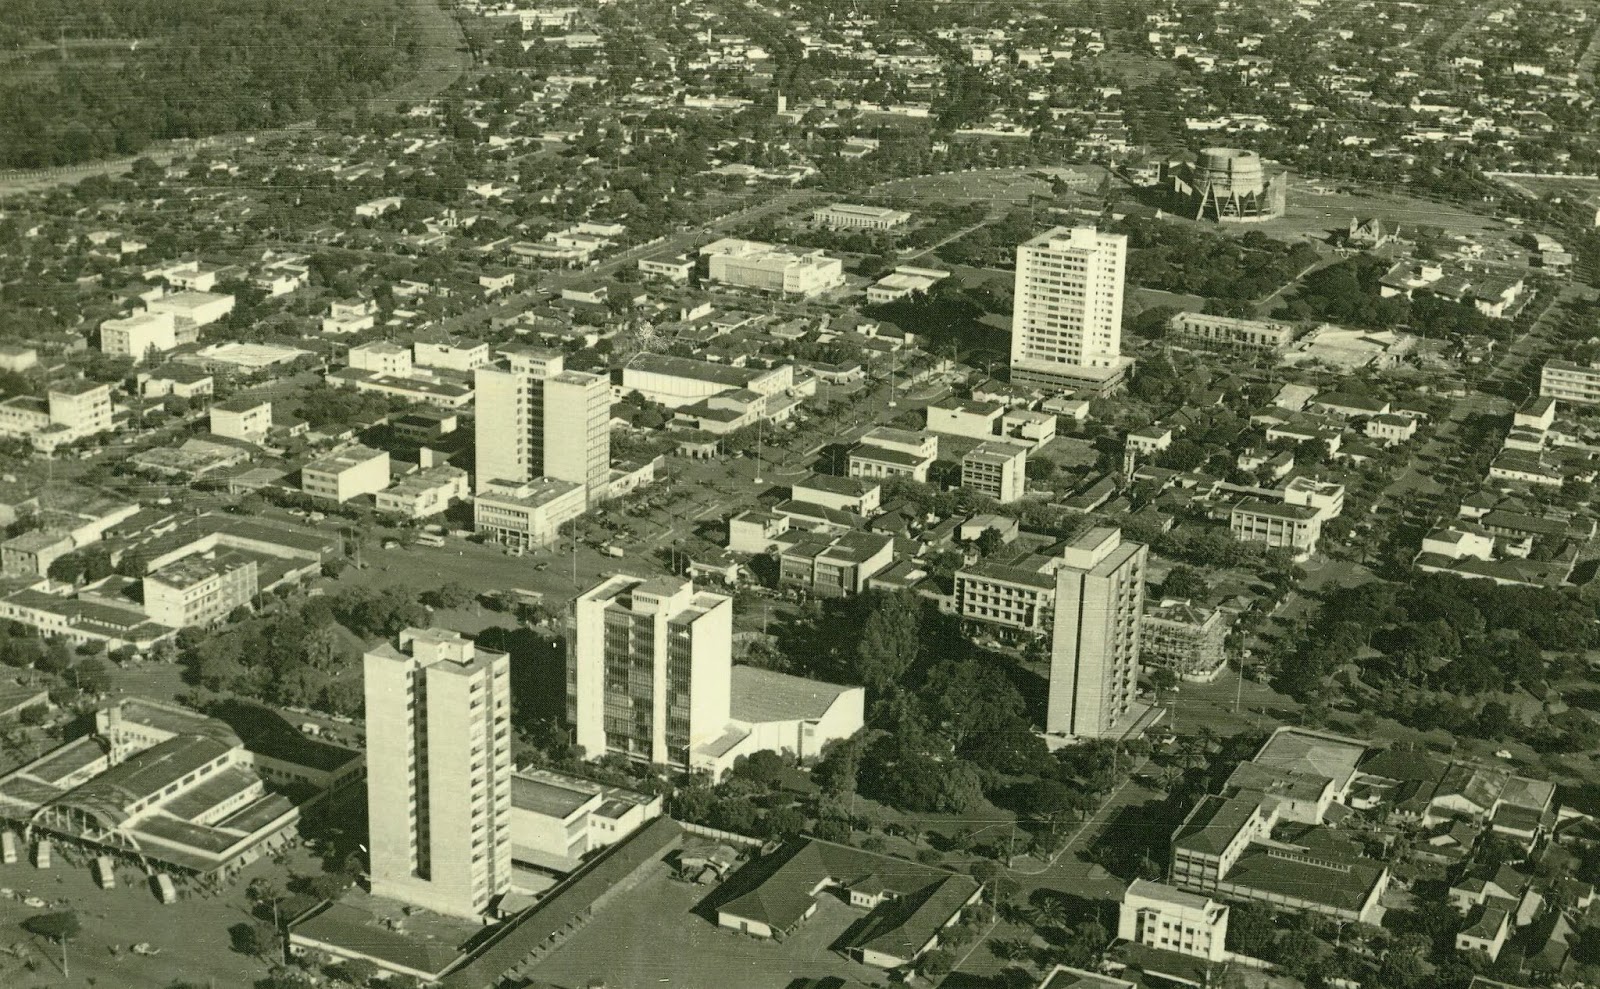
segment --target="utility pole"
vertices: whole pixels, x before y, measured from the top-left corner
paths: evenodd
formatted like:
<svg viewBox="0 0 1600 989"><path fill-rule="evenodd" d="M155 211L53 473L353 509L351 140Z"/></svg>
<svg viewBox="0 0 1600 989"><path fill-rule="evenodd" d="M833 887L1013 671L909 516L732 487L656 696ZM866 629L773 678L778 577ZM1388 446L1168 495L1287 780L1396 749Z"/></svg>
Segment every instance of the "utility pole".
<svg viewBox="0 0 1600 989"><path fill-rule="evenodd" d="M1249 655L1249 650L1243 650L1239 657L1239 666L1235 700L1233 709L1235 714L1239 713L1242 697L1242 687L1245 671L1245 664Z"/></svg>
<svg viewBox="0 0 1600 989"><path fill-rule="evenodd" d="M756 461L754 483L759 484L763 483L763 479L761 475L762 445L764 418L758 418L758 438L756 452Z"/></svg>

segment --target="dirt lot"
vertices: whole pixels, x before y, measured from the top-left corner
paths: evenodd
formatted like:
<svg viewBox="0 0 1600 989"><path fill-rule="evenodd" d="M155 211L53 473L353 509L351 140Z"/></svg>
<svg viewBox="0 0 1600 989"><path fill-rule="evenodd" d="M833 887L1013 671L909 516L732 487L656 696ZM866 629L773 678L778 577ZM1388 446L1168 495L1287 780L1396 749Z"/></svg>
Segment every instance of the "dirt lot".
<svg viewBox="0 0 1600 989"><path fill-rule="evenodd" d="M119 885L111 891L98 888L87 865L71 865L59 857L53 869L39 870L26 862L0 866L0 886L13 891L17 898L0 898L0 945L25 946L15 955L0 955L0 984L10 989L87 985L131 989L162 989L178 979L203 983L209 980L219 987L244 987L266 974L266 963L231 950L228 927L250 919L244 889L251 877L268 874L281 883L288 870L264 859L246 870L244 877L215 898L184 893L176 904L161 906L142 876L127 866L119 869ZM68 945L68 977L62 974L60 947L22 930L21 923L38 914L67 908L78 913L83 932ZM134 956L126 949L144 941L161 950L155 958ZM19 898L32 895L48 901L45 910L27 906ZM122 950L113 957L112 945Z"/></svg>

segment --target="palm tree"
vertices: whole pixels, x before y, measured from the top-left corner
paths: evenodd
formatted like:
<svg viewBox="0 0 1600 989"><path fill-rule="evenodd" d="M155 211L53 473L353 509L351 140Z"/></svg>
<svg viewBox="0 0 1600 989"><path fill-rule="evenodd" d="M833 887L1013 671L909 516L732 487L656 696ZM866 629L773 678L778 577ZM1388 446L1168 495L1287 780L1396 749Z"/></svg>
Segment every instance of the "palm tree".
<svg viewBox="0 0 1600 989"><path fill-rule="evenodd" d="M1158 789L1165 793L1170 793L1182 779L1182 772L1174 766L1164 766L1154 776L1153 781Z"/></svg>
<svg viewBox="0 0 1600 989"><path fill-rule="evenodd" d="M1035 927L1057 929L1065 928L1067 924L1067 911L1064 901L1054 895L1040 898L1038 902L1034 904L1031 913L1032 922Z"/></svg>

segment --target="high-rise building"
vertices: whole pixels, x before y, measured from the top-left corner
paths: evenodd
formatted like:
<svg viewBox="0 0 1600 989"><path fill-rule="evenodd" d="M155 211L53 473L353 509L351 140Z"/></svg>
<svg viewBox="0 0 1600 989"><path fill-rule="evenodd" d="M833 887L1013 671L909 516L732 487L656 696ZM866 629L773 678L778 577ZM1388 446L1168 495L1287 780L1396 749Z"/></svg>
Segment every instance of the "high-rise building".
<svg viewBox="0 0 1600 989"><path fill-rule="evenodd" d="M1112 391L1125 377L1133 361L1120 353L1123 285L1127 240L1126 235L1103 233L1092 227L1056 227L1018 246L1012 320L1011 382L1060 390L1070 389L1102 394Z"/></svg>
<svg viewBox="0 0 1600 989"><path fill-rule="evenodd" d="M565 370L561 353L531 348L510 353L504 366L478 368L475 372L476 414L476 489L481 490L495 482L522 484L543 476L584 485L588 505L604 499L610 472L610 384L605 376Z"/></svg>
<svg viewBox="0 0 1600 989"><path fill-rule="evenodd" d="M1142 544L1123 540L1120 529L1096 526L1076 538L1065 548L1063 565L1058 569L1046 732L1080 738L1112 738L1136 697L1139 666L1139 638L1148 547Z"/></svg>
<svg viewBox="0 0 1600 989"><path fill-rule="evenodd" d="M386 642L364 656L371 892L443 914L476 919L488 910L493 899L511 888L511 782L509 655L481 648L454 631L409 628L400 633L397 646Z"/></svg>
<svg viewBox="0 0 1600 989"><path fill-rule="evenodd" d="M568 720L575 730L576 742L591 759L613 752L640 761L688 769L696 748L723 736L730 722L732 602L728 596L696 591L690 581L678 578L642 578L618 574L583 594L575 601L575 634L567 672Z"/></svg>

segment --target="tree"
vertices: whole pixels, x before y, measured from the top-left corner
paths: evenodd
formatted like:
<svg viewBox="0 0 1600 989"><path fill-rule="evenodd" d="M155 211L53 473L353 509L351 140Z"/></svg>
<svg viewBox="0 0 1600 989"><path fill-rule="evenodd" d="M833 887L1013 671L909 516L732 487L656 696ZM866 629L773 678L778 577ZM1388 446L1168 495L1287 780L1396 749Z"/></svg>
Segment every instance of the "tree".
<svg viewBox="0 0 1600 989"><path fill-rule="evenodd" d="M787 766L783 758L778 753L768 750L762 750L743 758L737 762L734 768L735 774L750 781L763 788L770 788L776 783Z"/></svg>
<svg viewBox="0 0 1600 989"><path fill-rule="evenodd" d="M1170 570L1161 585L1162 596L1169 598L1184 599L1194 601L1204 601L1210 594L1210 584L1199 570L1189 566L1180 564Z"/></svg>
<svg viewBox="0 0 1600 989"><path fill-rule="evenodd" d="M1060 823L1072 814L1081 814L1090 804L1089 798L1080 790L1056 779L1050 778L1040 778L1029 789L1028 808L1050 824L1052 833L1056 831Z"/></svg>
<svg viewBox="0 0 1600 989"><path fill-rule="evenodd" d="M873 602L872 609L863 626L855 658L853 682L860 683L879 697L899 686L899 682L912 666L919 652L920 606L913 594L879 594Z"/></svg>
<svg viewBox="0 0 1600 989"><path fill-rule="evenodd" d="M763 821L767 835L776 838L789 839L797 836L805 831L807 822L804 814L794 807L781 807L768 812Z"/></svg>
<svg viewBox="0 0 1600 989"><path fill-rule="evenodd" d="M1156 667L1150 672L1151 681L1155 694L1155 699L1158 704L1164 692L1171 690L1177 684L1178 678L1175 671L1166 667Z"/></svg>
<svg viewBox="0 0 1600 989"><path fill-rule="evenodd" d="M93 694L105 694L111 690L112 682L110 668L106 661L97 657L89 657L79 662L71 669L77 684L80 688Z"/></svg>
<svg viewBox="0 0 1600 989"><path fill-rule="evenodd" d="M1062 929L1068 926L1069 913L1065 900L1050 891L1042 889L1037 891L1032 899L1030 919L1034 927L1040 929Z"/></svg>
<svg viewBox="0 0 1600 989"><path fill-rule="evenodd" d="M73 656L70 646L63 639L57 638L51 640L44 653L36 661L37 668L44 672L55 674L63 674L72 666Z"/></svg>
<svg viewBox="0 0 1600 989"><path fill-rule="evenodd" d="M917 970L926 978L936 981L942 978L952 970L956 960L951 953L942 949L936 949L924 955L917 965Z"/></svg>
<svg viewBox="0 0 1600 989"><path fill-rule="evenodd" d="M459 583L453 581L424 593L422 597L423 603L436 608L447 609L455 609L464 607L472 602L474 596L471 591Z"/></svg>
<svg viewBox="0 0 1600 989"><path fill-rule="evenodd" d="M263 958L271 958L278 947L278 928L269 921L257 919L253 921L237 923L229 927L230 942L234 951Z"/></svg>
<svg viewBox="0 0 1600 989"><path fill-rule="evenodd" d="M39 914L29 918L23 923L23 927L31 933L61 943L77 937L81 931L81 923L77 914L71 910L51 913Z"/></svg>
<svg viewBox="0 0 1600 989"><path fill-rule="evenodd" d="M364 958L355 958L342 961L337 967L338 976L353 985L359 987L369 986L380 971L377 965Z"/></svg>
<svg viewBox="0 0 1600 989"><path fill-rule="evenodd" d="M812 772L812 778L828 795L837 799L855 793L862 757L863 743L859 737L834 741L825 746L822 757Z"/></svg>
<svg viewBox="0 0 1600 989"><path fill-rule="evenodd" d="M1265 958L1272 953L1276 938L1276 932L1271 911L1257 904L1236 904L1230 913L1227 937L1229 948L1255 958Z"/></svg>

